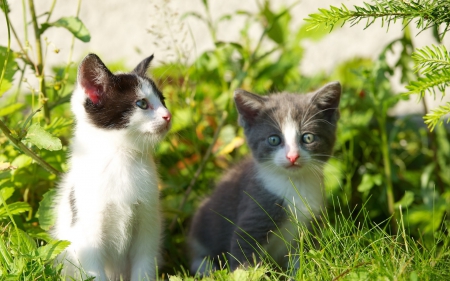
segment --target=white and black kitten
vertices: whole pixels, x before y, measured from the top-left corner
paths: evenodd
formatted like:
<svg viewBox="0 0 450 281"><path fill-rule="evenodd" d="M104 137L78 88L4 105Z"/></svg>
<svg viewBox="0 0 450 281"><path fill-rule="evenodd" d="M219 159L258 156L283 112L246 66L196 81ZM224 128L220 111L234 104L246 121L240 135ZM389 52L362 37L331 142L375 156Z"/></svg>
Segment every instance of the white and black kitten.
<svg viewBox="0 0 450 281"><path fill-rule="evenodd" d="M85 279L89 276L94 276L98 280L154 280L160 243L161 221L158 185L158 176L152 154L153 147L162 139L171 127L171 115L165 105L163 95L146 73L153 56L144 59L131 73L113 75L95 53L84 58L78 69L77 86L71 99L71 107L76 120L68 172L60 183L55 207L57 218L52 234L57 239L71 241L70 246L59 257L65 262L64 273L68 276Z"/></svg>
<svg viewBox="0 0 450 281"><path fill-rule="evenodd" d="M323 167L331 155L336 137L336 125L339 118L339 106L341 87L337 81L326 85L317 91L305 95L282 93L265 96L260 96L241 90L235 91L234 97L239 116L239 123L244 129L245 135L253 157L249 158L232 168L222 179L211 196L205 200L193 218L188 240L191 257L190 271L203 273L207 270L208 260L212 261L214 270L224 265L226 259L232 271L240 265L253 264L253 253L259 261L267 253L282 267L288 267L288 248L298 246L293 242L297 232L296 225L289 221L289 212L294 212L298 220L307 224L313 215L319 215L324 203ZM283 239L292 245L286 245Z"/></svg>

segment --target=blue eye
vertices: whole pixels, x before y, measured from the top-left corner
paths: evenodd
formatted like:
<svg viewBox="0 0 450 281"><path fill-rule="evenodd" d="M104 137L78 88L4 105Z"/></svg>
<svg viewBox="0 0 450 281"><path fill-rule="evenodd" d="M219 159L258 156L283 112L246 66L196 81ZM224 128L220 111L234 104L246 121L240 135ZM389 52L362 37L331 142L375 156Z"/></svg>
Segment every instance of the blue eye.
<svg viewBox="0 0 450 281"><path fill-rule="evenodd" d="M146 99L143 99L136 101L136 105L140 108L145 110L146 109L150 108L149 107L148 103Z"/></svg>
<svg viewBox="0 0 450 281"><path fill-rule="evenodd" d="M273 146L277 146L281 143L281 139L280 136L276 135L272 135L270 136L269 136L267 140L268 140L269 145Z"/></svg>
<svg viewBox="0 0 450 281"><path fill-rule="evenodd" d="M303 143L309 144L315 141L315 135L314 135L310 133L307 133L302 135L302 139Z"/></svg>

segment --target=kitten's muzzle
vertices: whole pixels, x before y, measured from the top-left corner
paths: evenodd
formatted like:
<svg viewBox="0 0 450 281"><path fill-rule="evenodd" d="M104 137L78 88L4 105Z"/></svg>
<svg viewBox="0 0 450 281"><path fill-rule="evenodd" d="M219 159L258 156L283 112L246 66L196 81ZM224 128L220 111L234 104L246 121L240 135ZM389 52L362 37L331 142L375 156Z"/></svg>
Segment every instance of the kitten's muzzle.
<svg viewBox="0 0 450 281"><path fill-rule="evenodd" d="M167 123L171 123L170 122L172 118L172 116L168 110L166 113L161 116L163 120L164 119Z"/></svg>
<svg viewBox="0 0 450 281"><path fill-rule="evenodd" d="M298 164L295 162L299 159L300 155L296 152L289 152L286 156L286 157L289 161L289 162L294 165Z"/></svg>

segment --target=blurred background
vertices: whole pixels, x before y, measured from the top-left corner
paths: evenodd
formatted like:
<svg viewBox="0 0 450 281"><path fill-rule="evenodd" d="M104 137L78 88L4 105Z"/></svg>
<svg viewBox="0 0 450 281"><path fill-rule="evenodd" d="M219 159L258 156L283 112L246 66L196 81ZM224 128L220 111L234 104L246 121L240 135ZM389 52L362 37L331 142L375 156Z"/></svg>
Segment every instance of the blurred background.
<svg viewBox="0 0 450 281"><path fill-rule="evenodd" d="M245 1L231 0L226 2L218 1L209 1L208 14L201 0L136 0L131 4L125 4L119 0L102 1L94 0L83 2L78 8L78 1L56 1L50 22L64 16L79 16L91 34L91 39L87 44L76 40L71 60L76 64L88 53L96 53L106 62L121 62L130 69L145 56L153 53L156 57L156 65L173 61L177 51L172 41L176 40L182 46L188 61L192 62L205 51L215 49L214 41L238 42L247 17L245 13L257 13L259 9L258 0ZM389 42L402 36L402 27L401 22L382 28L380 22L365 31L363 24L352 28L348 25L336 26L334 31L320 40L316 40L309 38L301 42L304 52L303 57L298 66L300 72L309 75L320 73L330 74L337 65L351 58L360 57L375 59ZM284 7L290 7L291 19L289 23L289 32L293 33L305 24L304 19L310 14L317 12L318 8L327 8L331 5L338 6L342 3L350 7L364 2L360 0L326 0L318 1L270 0L271 9L278 10ZM71 51L71 41L63 27L47 30L45 35L47 43L46 65L48 69L66 60ZM10 1L11 12L10 19L19 34L24 35L23 13L21 1ZM423 109L416 97L408 101L403 101L395 105L394 114L422 113ZM414 46L420 48L435 41L430 30L422 32L412 27L412 39ZM217 23L214 38L209 34L208 27L196 16L185 16L190 13L195 13L201 16L210 16L210 20ZM36 14L43 15L52 7L53 0L41 0L35 4ZM263 28L257 25L251 25L248 34L250 40L257 41ZM6 25L1 25L0 30L0 41L6 43L7 35ZM404 92L404 87L394 81L395 92ZM401 52L400 46L394 46L393 58ZM428 99L431 109L440 102ZM17 42L13 39L12 48L17 49ZM56 49L60 50L57 54L52 51ZM272 44L269 39L264 44ZM31 25L28 32L32 32Z"/></svg>

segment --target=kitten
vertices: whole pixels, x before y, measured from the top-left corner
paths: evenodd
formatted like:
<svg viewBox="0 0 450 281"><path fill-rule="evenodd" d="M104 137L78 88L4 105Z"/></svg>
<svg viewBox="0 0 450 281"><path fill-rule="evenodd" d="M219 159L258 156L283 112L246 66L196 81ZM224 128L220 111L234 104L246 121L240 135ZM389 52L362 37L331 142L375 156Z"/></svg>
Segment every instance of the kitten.
<svg viewBox="0 0 450 281"><path fill-rule="evenodd" d="M227 258L231 270L235 269L241 264L253 264L253 253L259 261L264 256L258 244L282 267L288 268L288 246L274 234L281 235L294 247L293 239L297 230L295 224L289 221L290 212L295 212L298 220L307 224L313 215L319 215L324 204L323 167L331 155L336 136L336 124L339 118L338 107L342 88L337 81L326 85L314 93L303 95L282 93L266 96L260 96L241 90L235 90L234 99L239 115L239 124L244 128L244 132L253 157L247 159L230 170L222 179L211 196L203 202L193 219L188 239L191 257L190 271L204 273L208 270L206 258L213 262L212 268L216 269L224 265Z"/></svg>
<svg viewBox="0 0 450 281"><path fill-rule="evenodd" d="M152 154L153 147L161 140L171 127L171 115L165 105L163 95L146 73L153 56L146 58L130 73L114 75L95 54L90 54L83 59L78 69L77 86L71 99L71 107L76 120L68 172L60 183L55 206L57 218L52 235L57 239L71 241L70 245L60 257L65 262L64 273L77 279L95 276L97 280L141 280L154 279L160 243L161 221L159 202L158 177Z"/></svg>

